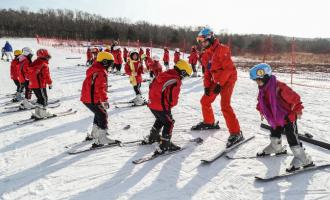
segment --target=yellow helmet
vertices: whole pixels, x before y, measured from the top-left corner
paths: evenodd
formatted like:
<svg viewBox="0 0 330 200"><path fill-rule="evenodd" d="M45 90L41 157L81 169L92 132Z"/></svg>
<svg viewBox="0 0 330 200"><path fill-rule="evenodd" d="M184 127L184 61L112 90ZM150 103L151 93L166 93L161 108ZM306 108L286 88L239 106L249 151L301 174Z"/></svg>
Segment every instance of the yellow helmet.
<svg viewBox="0 0 330 200"><path fill-rule="evenodd" d="M103 62L101 61L106 60L113 61L114 59L114 57L111 53L102 51L103 52L99 52L97 55L96 61L99 62Z"/></svg>
<svg viewBox="0 0 330 200"><path fill-rule="evenodd" d="M188 62L182 59L180 59L175 65L175 67L179 69L181 72L185 72L188 76L191 76L193 70L192 69L192 68Z"/></svg>
<svg viewBox="0 0 330 200"><path fill-rule="evenodd" d="M15 50L14 53L15 56L18 56L22 54L22 51L20 50Z"/></svg>

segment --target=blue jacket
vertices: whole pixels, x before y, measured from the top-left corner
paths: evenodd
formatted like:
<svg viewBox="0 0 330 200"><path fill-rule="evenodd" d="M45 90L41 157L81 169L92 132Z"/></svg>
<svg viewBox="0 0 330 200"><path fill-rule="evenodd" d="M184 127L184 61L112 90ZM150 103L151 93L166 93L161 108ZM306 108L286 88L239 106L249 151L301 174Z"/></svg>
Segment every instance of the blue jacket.
<svg viewBox="0 0 330 200"><path fill-rule="evenodd" d="M6 42L4 48L6 53L7 52L12 52L13 51L12 46L8 43L10 42Z"/></svg>

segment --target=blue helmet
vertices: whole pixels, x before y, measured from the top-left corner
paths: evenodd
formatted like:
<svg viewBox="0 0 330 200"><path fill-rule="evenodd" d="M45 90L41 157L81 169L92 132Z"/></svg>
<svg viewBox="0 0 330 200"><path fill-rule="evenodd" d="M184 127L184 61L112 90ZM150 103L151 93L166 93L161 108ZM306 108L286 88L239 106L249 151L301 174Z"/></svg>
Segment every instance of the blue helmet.
<svg viewBox="0 0 330 200"><path fill-rule="evenodd" d="M267 75L270 77L272 74L272 70L270 66L268 64L264 63L261 63L256 65L250 69L250 79L254 80L258 79L262 79L263 78Z"/></svg>
<svg viewBox="0 0 330 200"><path fill-rule="evenodd" d="M198 34L197 39L196 37L197 42L202 42L206 40L210 40L212 42L214 39L214 33L210 28L206 27L202 29Z"/></svg>

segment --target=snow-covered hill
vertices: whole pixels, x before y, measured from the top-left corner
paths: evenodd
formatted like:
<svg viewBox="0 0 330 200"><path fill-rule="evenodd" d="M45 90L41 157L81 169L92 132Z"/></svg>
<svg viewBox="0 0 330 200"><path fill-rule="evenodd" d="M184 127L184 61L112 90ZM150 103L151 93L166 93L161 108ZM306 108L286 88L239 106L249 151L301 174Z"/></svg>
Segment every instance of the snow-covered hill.
<svg viewBox="0 0 330 200"><path fill-rule="evenodd" d="M311 172L267 183L261 183L254 180L255 175L276 174L284 170L291 160L291 156L266 159L229 160L222 158L209 166L201 166L199 160L224 149L228 133L219 109L220 103L218 98L213 107L220 122L221 130L200 132L190 132L190 127L202 120L199 99L203 93L202 78L192 78L184 81L179 103L172 112L176 122L172 138L177 144L184 145L188 139L199 137L204 138L204 144L192 147L173 155L157 159L140 165L134 165L131 161L152 152L154 147L146 146L117 147L76 155L68 155L65 146L83 140L92 126L92 113L86 109L80 101L80 90L86 68L78 65L85 62L85 55L73 54L66 50L47 47L53 57L50 63L54 86L49 92L49 98L61 98L61 107L52 110L53 112L72 108L79 112L75 115L52 119L24 126L13 125L14 121L31 117L31 111L7 114L0 113L0 199L80 199L142 199L146 200L165 199L229 199L233 200L240 199L286 199L290 200L313 199L330 199L330 170ZM243 145L230 155L254 155L256 151L269 142L268 132L260 130L260 119L255 109L257 89L256 84L249 79L246 72L239 71L239 77L232 100L232 104L240 122L244 136L255 135L255 139ZM330 90L293 86L301 96L305 107L303 119L298 122L300 133L312 133L316 139L330 142L329 132L330 128ZM109 131L112 138L127 141L139 139L148 134L154 119L147 107L117 109L112 106L109 111ZM131 99L135 96L127 77L109 75L110 93L110 103ZM15 87L9 77L9 63L0 61L0 103L8 101L3 94L13 93ZM307 150L312 156L316 163L330 163L329 151L304 143ZM34 39L10 39L9 39L15 49L29 46L36 50L40 48ZM142 85L143 95L148 96L148 82ZM82 56L81 60L69 60L64 58ZM154 48L153 52L162 56L162 50ZM287 76L279 74L279 79L287 80ZM128 124L132 127L126 131L122 129ZM0 38L0 45L7 39ZM1 106L0 111L5 110Z"/></svg>

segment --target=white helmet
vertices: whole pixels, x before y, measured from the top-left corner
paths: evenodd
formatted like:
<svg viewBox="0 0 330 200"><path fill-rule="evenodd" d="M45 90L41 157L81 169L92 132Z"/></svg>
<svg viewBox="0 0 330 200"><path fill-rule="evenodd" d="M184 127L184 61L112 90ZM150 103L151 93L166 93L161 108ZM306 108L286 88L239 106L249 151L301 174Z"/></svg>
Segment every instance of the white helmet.
<svg viewBox="0 0 330 200"><path fill-rule="evenodd" d="M121 47L116 45L116 46L113 47L113 50L117 50L121 49Z"/></svg>
<svg viewBox="0 0 330 200"><path fill-rule="evenodd" d="M28 47L24 47L22 50L22 54L26 56L30 55L34 55L34 53L32 49Z"/></svg>
<svg viewBox="0 0 330 200"><path fill-rule="evenodd" d="M180 50L181 49L177 48L176 47L175 52L180 52Z"/></svg>
<svg viewBox="0 0 330 200"><path fill-rule="evenodd" d="M158 55L155 55L151 58L155 61L159 61L159 59L160 59Z"/></svg>

